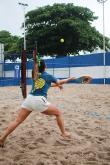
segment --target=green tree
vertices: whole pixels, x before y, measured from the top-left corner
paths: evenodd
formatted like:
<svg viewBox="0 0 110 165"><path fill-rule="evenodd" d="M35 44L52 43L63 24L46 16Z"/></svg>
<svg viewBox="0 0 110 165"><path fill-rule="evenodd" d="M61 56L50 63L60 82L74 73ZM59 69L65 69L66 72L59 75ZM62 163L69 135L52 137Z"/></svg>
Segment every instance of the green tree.
<svg viewBox="0 0 110 165"><path fill-rule="evenodd" d="M19 41L20 37L16 36L13 36L10 34L11 33L5 30L1 30L3 31L0 31L0 43L3 43L4 44L5 54L5 59L15 59L15 53L18 53L19 51ZM14 52L14 56L13 54ZM16 57L17 59L17 56Z"/></svg>
<svg viewBox="0 0 110 165"><path fill-rule="evenodd" d="M1 30L3 31L0 31L0 43L3 43L5 47L5 51L8 52L18 52L19 48L18 49L18 44L20 37L16 36L13 36L10 34L11 33L5 30Z"/></svg>
<svg viewBox="0 0 110 165"><path fill-rule="evenodd" d="M28 50L32 50L36 40L38 43L38 50L40 54L51 55L56 54L60 55L64 54L66 55L70 53L78 54L80 50L87 51L93 51L95 48L100 47L98 48L103 48L103 35L98 32L95 27L92 27L92 22L97 19L97 18L91 10L87 8L76 6L75 6L71 3L67 4L55 4L52 6L47 5L49 6L40 7L35 10L31 11L26 14L27 39L27 48ZM109 40L106 36L106 49L110 47L108 43ZM61 43L59 39L64 38L64 43Z"/></svg>

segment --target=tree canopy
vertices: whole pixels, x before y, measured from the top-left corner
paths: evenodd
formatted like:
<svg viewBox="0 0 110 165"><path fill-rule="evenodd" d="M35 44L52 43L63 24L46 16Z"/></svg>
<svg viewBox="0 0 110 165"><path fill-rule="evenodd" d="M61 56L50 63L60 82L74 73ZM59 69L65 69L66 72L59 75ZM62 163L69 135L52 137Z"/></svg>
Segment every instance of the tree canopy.
<svg viewBox="0 0 110 165"><path fill-rule="evenodd" d="M32 58L32 52L34 48L35 48L35 44L37 41L38 48L38 52L42 55L56 55L60 57L62 55L74 54L79 54L80 51L87 51L91 52L98 48L103 49L103 36L96 28L92 26L93 21L94 21L99 18L93 15L95 14L89 9L85 7L76 6L75 7L73 3L64 4L66 3L63 3L59 4L53 4L52 6L48 5L43 7L40 7L34 10L30 11L26 14L26 42L27 52L30 51L31 53L27 54L27 58ZM11 35L10 32L6 31L7 30L3 30L1 31L0 32L0 43L4 43L5 47L5 59L11 59L13 60L20 56L20 53L23 47L23 38L21 37ZM109 38L105 37L105 45L106 50L110 49L110 45ZM64 39L64 42L60 42L61 39Z"/></svg>
<svg viewBox="0 0 110 165"><path fill-rule="evenodd" d="M18 50L18 45L17 45L19 41L19 37L17 36L13 36L10 34L11 33L5 30L1 30L3 31L0 31L0 43L3 43L5 47L5 51L8 52L17 52Z"/></svg>
<svg viewBox="0 0 110 165"><path fill-rule="evenodd" d="M103 35L98 32L95 27L92 27L92 22L97 19L97 18L91 10L87 8L83 7L75 6L71 3L67 4L62 3L64 4L54 4L53 6L47 5L49 6L40 7L27 13L26 16L27 37L27 46L28 50L33 49L36 40L38 44L38 50L40 54L51 55L55 54L59 55L64 54L66 55L71 53L78 54L80 50L92 52L94 49L98 47L102 49L103 47ZM106 36L106 48L110 48L108 42L109 40ZM62 38L64 39L64 43L61 43L60 40Z"/></svg>
<svg viewBox="0 0 110 165"><path fill-rule="evenodd" d="M1 30L3 31L0 31L0 43L3 43L4 44L5 54L5 59L15 59L18 57L14 54L18 52L19 52L19 39L21 39L17 36L14 36L10 34L11 33L5 30ZM9 54L12 53L12 55Z"/></svg>

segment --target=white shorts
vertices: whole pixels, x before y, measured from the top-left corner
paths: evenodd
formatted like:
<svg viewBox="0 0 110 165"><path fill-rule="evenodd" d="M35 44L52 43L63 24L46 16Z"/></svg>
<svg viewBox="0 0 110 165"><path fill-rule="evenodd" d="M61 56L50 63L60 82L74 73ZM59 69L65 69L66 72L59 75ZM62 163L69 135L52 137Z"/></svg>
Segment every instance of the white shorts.
<svg viewBox="0 0 110 165"><path fill-rule="evenodd" d="M21 106L23 108L25 108L31 111L35 111L42 112L48 109L48 107L50 104L44 96L38 96L28 95L26 99L24 101Z"/></svg>

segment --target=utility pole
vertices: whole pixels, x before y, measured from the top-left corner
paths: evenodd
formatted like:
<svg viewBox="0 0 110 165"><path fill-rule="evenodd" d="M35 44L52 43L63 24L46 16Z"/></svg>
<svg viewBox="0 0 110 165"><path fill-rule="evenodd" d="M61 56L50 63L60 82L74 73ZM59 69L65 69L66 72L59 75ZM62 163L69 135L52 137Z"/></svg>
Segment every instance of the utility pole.
<svg viewBox="0 0 110 165"><path fill-rule="evenodd" d="M108 0L97 0L97 2L101 3L103 7L103 58L104 72L104 85L106 82L105 83L106 78L106 58L105 54L106 56L105 47L105 2Z"/></svg>
<svg viewBox="0 0 110 165"><path fill-rule="evenodd" d="M26 83L27 85L26 80L26 63L27 59L26 54L26 36L25 21L25 10L28 5L28 4L21 3L17 3L23 7L24 22L24 44L22 53L21 58L21 87L23 98L26 98L27 94Z"/></svg>

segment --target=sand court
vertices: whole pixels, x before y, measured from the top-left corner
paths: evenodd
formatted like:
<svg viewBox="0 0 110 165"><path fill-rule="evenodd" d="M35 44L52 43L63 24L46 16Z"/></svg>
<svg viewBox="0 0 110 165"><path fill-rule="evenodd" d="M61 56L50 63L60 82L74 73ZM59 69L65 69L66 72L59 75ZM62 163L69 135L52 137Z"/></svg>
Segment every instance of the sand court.
<svg viewBox="0 0 110 165"><path fill-rule="evenodd" d="M53 117L34 112L32 112L26 120L9 136L5 144L5 148L0 148L0 165L110 165L110 91L110 85L80 84L64 84L64 90L60 91L56 88L50 88L48 96L48 100L56 105L62 109L65 125L66 129L70 132L72 136L70 140L65 140L60 136L60 132ZM14 119L21 104L23 100L21 94L20 87L0 87L0 133L6 128L8 123ZM29 91L31 86L28 86L28 91Z"/></svg>

